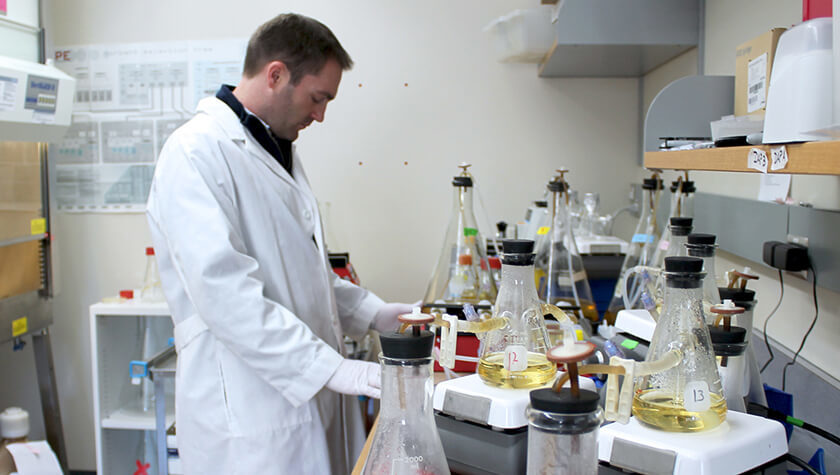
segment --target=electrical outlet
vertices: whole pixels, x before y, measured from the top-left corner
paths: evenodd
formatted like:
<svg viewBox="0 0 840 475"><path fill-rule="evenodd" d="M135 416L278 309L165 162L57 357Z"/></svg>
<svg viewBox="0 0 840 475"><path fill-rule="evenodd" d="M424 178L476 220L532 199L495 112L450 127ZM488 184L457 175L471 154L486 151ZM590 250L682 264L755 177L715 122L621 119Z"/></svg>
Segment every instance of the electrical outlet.
<svg viewBox="0 0 840 475"><path fill-rule="evenodd" d="M799 236L791 234L787 234L787 243L797 244L806 248L810 245L808 244L809 240L807 237Z"/></svg>

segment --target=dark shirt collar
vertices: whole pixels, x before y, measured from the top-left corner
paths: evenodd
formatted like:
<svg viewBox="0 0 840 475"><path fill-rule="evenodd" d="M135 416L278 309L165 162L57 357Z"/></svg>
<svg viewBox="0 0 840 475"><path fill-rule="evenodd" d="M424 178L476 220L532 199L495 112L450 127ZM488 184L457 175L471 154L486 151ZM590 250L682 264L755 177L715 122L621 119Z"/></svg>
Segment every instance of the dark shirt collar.
<svg viewBox="0 0 840 475"><path fill-rule="evenodd" d="M229 85L222 85L216 94L216 97L230 107L232 111L236 114L242 124L265 150L277 160L290 175L292 174L292 162L291 141L278 137L257 117L249 112L233 94L234 87Z"/></svg>

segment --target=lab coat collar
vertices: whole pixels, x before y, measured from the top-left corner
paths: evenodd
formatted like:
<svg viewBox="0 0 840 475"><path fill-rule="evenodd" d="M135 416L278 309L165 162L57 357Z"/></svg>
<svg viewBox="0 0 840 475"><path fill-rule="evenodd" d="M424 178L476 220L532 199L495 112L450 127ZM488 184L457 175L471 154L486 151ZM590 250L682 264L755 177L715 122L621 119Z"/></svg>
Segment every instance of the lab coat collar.
<svg viewBox="0 0 840 475"><path fill-rule="evenodd" d="M299 191L302 191L299 183L248 133L236 114L227 104L215 97L207 97L199 102L196 113L205 113L216 119L226 134L233 140L244 144L245 150L252 156L260 160L276 175ZM292 143L292 152L293 170L298 170L302 175L302 168L296 155L296 147Z"/></svg>

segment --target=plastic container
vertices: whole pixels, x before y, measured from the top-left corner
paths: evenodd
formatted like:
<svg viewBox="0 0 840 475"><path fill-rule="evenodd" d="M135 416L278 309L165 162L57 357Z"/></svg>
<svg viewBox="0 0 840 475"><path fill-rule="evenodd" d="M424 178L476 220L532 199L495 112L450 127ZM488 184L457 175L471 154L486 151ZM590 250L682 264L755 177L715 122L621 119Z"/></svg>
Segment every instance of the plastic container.
<svg viewBox="0 0 840 475"><path fill-rule="evenodd" d="M598 404L599 398L596 392L581 390L578 397L572 396L571 391L565 388L558 394L549 388L531 391L531 403L527 410L528 425L528 446L527 475L549 474L596 474L598 469L598 429L603 420L603 414Z"/></svg>
<svg viewBox="0 0 840 475"><path fill-rule="evenodd" d="M555 41L555 36L551 22L551 6L542 6L532 9L518 9L496 19L485 27L484 31L493 34L498 61L503 62L534 63L540 63Z"/></svg>

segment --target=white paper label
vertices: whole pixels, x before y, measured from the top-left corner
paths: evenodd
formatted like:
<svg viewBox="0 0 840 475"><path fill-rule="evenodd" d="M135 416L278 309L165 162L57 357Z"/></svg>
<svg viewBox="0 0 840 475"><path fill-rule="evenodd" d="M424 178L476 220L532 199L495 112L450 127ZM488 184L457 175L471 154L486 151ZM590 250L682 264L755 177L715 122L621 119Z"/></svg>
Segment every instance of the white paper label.
<svg viewBox="0 0 840 475"><path fill-rule="evenodd" d="M768 163L768 158L766 154L762 149L756 148L751 148L748 156L748 160L747 167L761 172L766 174Z"/></svg>
<svg viewBox="0 0 840 475"><path fill-rule="evenodd" d="M503 364L504 368L509 371L516 372L525 370L527 367L527 350L525 346L519 345L510 345L505 348L505 352Z"/></svg>
<svg viewBox="0 0 840 475"><path fill-rule="evenodd" d="M788 157L785 146L780 146L775 148L771 148L771 158L770 169L773 171L781 170L785 168L788 162Z"/></svg>
<svg viewBox="0 0 840 475"><path fill-rule="evenodd" d="M711 400L708 385L705 381L693 381L686 384L684 393L685 409L691 412L702 412L708 410L711 405Z"/></svg>
<svg viewBox="0 0 840 475"><path fill-rule="evenodd" d="M766 174L761 177L758 200L763 201L780 202L784 203L788 195L791 181L791 175L787 174Z"/></svg>
<svg viewBox="0 0 840 475"><path fill-rule="evenodd" d="M765 53L750 61L748 65L747 98L747 112L751 113L765 107L766 103L767 63L767 53Z"/></svg>

